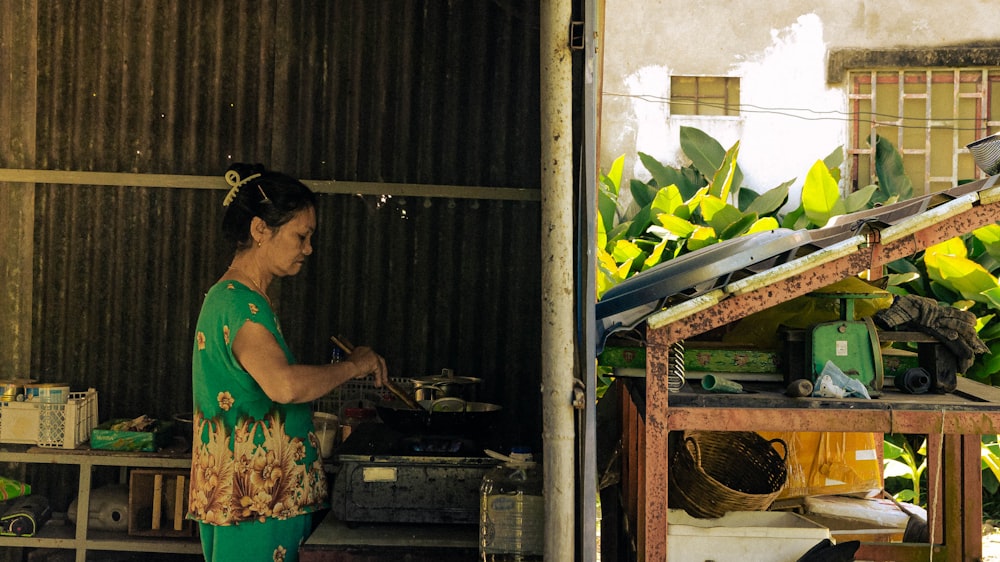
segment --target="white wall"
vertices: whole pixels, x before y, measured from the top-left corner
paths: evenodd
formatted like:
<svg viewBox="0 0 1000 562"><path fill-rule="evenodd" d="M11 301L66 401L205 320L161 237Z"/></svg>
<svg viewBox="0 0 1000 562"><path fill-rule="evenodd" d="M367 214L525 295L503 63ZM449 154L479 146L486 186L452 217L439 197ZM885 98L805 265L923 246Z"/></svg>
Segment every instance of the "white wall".
<svg viewBox="0 0 1000 562"><path fill-rule="evenodd" d="M637 158L638 151L650 154L668 165L688 164L679 147L679 126L688 124L708 132L726 148L740 140L739 163L746 176L744 185L762 191L795 177L794 195L811 165L845 143L847 131L845 85L826 83L827 54L831 49L900 48L979 44L1000 39L1000 3L996 0L830 0L767 2L756 0L605 0L605 18L600 153L600 168L605 171L616 157L625 154L625 176L646 180L649 176ZM670 75L739 76L741 83L741 104L765 109L746 108L740 118L669 117Z"/></svg>

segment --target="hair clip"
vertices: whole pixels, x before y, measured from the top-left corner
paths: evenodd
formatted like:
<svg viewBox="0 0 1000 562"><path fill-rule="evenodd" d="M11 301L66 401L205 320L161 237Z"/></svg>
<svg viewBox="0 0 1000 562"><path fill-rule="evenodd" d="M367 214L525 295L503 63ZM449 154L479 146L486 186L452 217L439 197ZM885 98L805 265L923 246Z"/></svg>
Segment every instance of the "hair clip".
<svg viewBox="0 0 1000 562"><path fill-rule="evenodd" d="M260 185L258 183L258 188L263 198L260 202L260 204L271 203L271 201L266 194Z"/></svg>
<svg viewBox="0 0 1000 562"><path fill-rule="evenodd" d="M228 207L236 197L241 186L246 184L256 178L262 175L259 173L253 174L244 179L241 179L238 172L234 170L228 170L225 175L225 180L231 187L224 200L223 207Z"/></svg>

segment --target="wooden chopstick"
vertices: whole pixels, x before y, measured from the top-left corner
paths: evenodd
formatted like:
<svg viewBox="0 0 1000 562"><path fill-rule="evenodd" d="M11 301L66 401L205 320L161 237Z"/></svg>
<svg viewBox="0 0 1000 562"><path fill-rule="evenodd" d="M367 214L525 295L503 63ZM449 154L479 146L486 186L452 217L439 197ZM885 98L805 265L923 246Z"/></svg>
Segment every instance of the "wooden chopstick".
<svg viewBox="0 0 1000 562"><path fill-rule="evenodd" d="M384 383L385 386L411 409L422 409L419 403L416 402L415 399L404 392L392 381L387 377ZM353 350L353 348L344 343L335 336L331 336L331 341L346 353L350 354Z"/></svg>

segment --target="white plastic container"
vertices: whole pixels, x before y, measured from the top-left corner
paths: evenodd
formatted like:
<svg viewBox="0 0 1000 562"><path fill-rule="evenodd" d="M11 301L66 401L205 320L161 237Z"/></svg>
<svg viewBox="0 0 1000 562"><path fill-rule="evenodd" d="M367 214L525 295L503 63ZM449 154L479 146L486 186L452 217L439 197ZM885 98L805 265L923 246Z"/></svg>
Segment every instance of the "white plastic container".
<svg viewBox="0 0 1000 562"><path fill-rule="evenodd" d="M339 416L325 412L313 412L313 420L315 429L315 433L319 442L319 454L323 459L327 459L331 457L336 444L336 439L340 432Z"/></svg>
<svg viewBox="0 0 1000 562"><path fill-rule="evenodd" d="M504 463L484 474L480 490L480 562L521 562L542 561L544 553L544 512L543 487L541 466L534 462L530 453L523 449L514 448L509 457L487 450L488 454Z"/></svg>
<svg viewBox="0 0 1000 562"><path fill-rule="evenodd" d="M692 517L682 510L669 510L668 519L667 561L698 562L708 561L719 562L796 562L803 554L822 540L832 538L829 530L797 514L788 512L754 511L730 512L718 519L700 519Z"/></svg>

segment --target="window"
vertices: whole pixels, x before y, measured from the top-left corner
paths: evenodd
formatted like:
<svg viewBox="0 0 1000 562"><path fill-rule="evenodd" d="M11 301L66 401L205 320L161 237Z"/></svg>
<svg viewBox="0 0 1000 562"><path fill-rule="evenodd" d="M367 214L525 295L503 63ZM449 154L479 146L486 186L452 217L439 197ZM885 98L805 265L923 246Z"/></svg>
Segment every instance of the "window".
<svg viewBox="0 0 1000 562"><path fill-rule="evenodd" d="M876 182L874 146L876 135L890 141L902 156L904 168L914 187L914 197L952 188L961 181L983 177L965 146L971 142L1000 130L1000 69L948 69L944 68L908 69L901 70L851 70L848 75L851 130L848 139L849 176L854 190Z"/></svg>
<svg viewBox="0 0 1000 562"><path fill-rule="evenodd" d="M732 77L704 76L671 76L670 106L672 115L729 116L739 116L740 92L740 78Z"/></svg>

